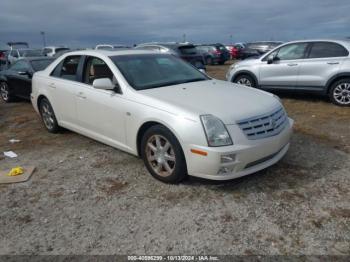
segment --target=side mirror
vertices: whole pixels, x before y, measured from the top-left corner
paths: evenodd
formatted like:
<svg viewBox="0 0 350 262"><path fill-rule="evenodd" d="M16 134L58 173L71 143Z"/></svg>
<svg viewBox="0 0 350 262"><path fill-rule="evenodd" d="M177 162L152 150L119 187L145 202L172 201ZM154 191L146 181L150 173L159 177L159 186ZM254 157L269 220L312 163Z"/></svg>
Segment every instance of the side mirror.
<svg viewBox="0 0 350 262"><path fill-rule="evenodd" d="M273 56L275 57L270 58L267 60L267 64L272 64L277 61L279 61L279 58L277 56Z"/></svg>
<svg viewBox="0 0 350 262"><path fill-rule="evenodd" d="M97 89L106 90L114 90L115 88L115 86L109 78L102 78L98 79L95 79L93 82L93 87Z"/></svg>
<svg viewBox="0 0 350 262"><path fill-rule="evenodd" d="M202 69L198 69L200 72L206 75L207 75L206 70Z"/></svg>

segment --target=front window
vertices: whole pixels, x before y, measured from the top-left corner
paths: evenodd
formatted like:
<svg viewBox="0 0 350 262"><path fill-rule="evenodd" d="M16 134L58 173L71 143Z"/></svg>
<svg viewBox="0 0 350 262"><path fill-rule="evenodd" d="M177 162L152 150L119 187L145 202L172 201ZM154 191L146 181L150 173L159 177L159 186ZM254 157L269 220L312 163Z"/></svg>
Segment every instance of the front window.
<svg viewBox="0 0 350 262"><path fill-rule="evenodd" d="M112 61L114 62L128 82L135 90L142 90L191 82L202 81L210 79L185 61L179 58L171 55L164 55L144 54L142 55L131 55L115 56L111 57Z"/></svg>
<svg viewBox="0 0 350 262"><path fill-rule="evenodd" d="M281 47L277 52L277 58L280 60L289 60L302 59L304 58L306 49L308 45L307 43L294 43L296 44L291 44Z"/></svg>

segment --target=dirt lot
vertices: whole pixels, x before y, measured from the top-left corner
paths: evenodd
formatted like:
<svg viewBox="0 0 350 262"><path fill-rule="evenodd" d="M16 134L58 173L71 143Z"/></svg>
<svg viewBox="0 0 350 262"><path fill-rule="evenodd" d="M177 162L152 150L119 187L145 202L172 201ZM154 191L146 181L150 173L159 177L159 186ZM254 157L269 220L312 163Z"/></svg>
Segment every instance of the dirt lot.
<svg viewBox="0 0 350 262"><path fill-rule="evenodd" d="M229 182L211 182L192 178L179 185L167 185L155 180L149 175L140 159L68 131L56 135L48 134L29 103L23 102L8 104L0 103L0 151L13 150L19 155L15 160L0 156L0 169L27 164L36 165L37 170L26 184L0 185L0 254L210 254L350 254L350 108L336 107L323 98L306 96L282 95L283 102L290 116L295 119L295 132L290 150L280 163L259 173ZM227 69L227 65L210 67L208 73L221 79ZM19 143L11 144L8 140L13 138L20 139Z"/></svg>

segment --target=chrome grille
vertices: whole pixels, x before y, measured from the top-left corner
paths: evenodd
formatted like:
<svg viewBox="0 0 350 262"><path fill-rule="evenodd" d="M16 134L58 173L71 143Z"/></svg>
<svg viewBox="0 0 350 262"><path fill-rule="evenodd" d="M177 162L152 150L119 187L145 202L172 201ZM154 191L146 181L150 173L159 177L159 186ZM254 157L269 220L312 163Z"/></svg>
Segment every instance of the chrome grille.
<svg viewBox="0 0 350 262"><path fill-rule="evenodd" d="M237 123L246 136L250 140L255 140L269 137L274 136L280 133L285 127L287 123L288 118L285 111L283 107L279 107L271 112L266 114L238 121Z"/></svg>

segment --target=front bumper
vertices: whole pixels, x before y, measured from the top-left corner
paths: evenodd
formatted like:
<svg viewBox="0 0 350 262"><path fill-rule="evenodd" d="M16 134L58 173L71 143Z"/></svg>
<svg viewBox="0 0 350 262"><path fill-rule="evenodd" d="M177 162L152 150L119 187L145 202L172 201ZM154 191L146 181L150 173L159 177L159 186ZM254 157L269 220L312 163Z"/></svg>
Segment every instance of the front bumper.
<svg viewBox="0 0 350 262"><path fill-rule="evenodd" d="M288 123L281 133L275 136L257 140L249 140L244 137L244 135L237 132L239 127L235 126L231 126L229 131L230 133L234 132L240 134L233 139L235 144L231 146L219 147L204 147L191 145L192 148L208 152L207 156L202 156L193 154L189 155L187 161L188 171L189 175L214 180L227 180L236 178L251 174L268 167L276 163L285 155L288 150L292 132L293 120L289 119ZM229 156L234 156L231 162L222 163L222 157Z"/></svg>

